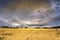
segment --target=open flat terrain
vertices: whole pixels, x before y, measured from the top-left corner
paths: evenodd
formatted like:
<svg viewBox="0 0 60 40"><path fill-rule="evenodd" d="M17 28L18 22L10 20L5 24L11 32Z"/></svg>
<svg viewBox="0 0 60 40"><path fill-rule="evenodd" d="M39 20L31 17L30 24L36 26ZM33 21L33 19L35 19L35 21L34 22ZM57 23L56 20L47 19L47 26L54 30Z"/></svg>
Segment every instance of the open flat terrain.
<svg viewBox="0 0 60 40"><path fill-rule="evenodd" d="M48 29L36 28L0 28L0 40L60 40L60 29L56 28L58 29L50 28L52 29Z"/></svg>

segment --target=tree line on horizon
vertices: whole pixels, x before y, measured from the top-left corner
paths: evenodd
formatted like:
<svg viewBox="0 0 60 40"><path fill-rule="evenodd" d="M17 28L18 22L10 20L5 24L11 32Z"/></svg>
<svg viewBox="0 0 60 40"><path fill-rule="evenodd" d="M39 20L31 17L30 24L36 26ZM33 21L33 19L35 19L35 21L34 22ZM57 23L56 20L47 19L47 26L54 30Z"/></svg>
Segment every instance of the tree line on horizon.
<svg viewBox="0 0 60 40"><path fill-rule="evenodd" d="M28 27L14 27L4 26L0 26L0 28L30 28ZM42 27L45 28L60 28L60 26L55 26L53 27ZM37 28L42 28L40 27L34 27Z"/></svg>

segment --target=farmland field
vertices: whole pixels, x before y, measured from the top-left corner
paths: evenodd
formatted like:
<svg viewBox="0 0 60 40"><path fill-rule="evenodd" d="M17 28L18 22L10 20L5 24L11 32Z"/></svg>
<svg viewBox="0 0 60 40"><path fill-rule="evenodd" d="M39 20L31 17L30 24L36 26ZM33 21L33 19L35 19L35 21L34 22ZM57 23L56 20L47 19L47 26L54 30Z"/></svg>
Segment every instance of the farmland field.
<svg viewBox="0 0 60 40"><path fill-rule="evenodd" d="M37 28L39 29L35 28L0 28L0 40L60 40L60 29L56 28L58 29L51 28L49 29Z"/></svg>

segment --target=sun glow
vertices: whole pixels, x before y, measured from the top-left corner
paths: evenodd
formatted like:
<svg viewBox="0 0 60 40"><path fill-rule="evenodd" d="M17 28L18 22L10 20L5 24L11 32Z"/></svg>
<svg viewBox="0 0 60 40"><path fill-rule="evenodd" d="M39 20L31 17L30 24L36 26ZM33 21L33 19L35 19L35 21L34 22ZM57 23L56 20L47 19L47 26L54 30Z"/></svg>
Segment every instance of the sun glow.
<svg viewBox="0 0 60 40"><path fill-rule="evenodd" d="M16 26L20 26L20 24L18 23L13 23L12 25Z"/></svg>
<svg viewBox="0 0 60 40"><path fill-rule="evenodd" d="M31 24L31 22L26 21L25 23L27 24Z"/></svg>

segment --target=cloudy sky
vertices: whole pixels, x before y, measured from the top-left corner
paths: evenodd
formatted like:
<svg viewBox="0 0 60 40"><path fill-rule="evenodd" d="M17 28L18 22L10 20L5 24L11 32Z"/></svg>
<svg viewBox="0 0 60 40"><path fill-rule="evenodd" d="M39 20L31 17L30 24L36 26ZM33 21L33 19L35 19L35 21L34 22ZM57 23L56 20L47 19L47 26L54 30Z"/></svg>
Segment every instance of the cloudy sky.
<svg viewBox="0 0 60 40"><path fill-rule="evenodd" d="M0 26L4 25L9 26L13 26L13 27L17 26L26 25L33 25L46 26L50 27L51 25L51 27L54 26L59 26L60 24L60 1L58 0L0 0Z"/></svg>

